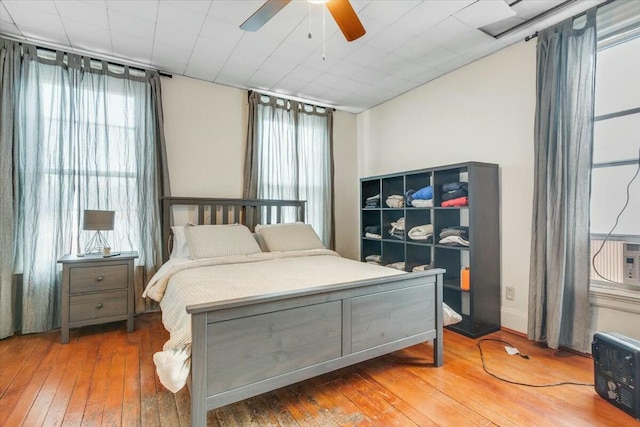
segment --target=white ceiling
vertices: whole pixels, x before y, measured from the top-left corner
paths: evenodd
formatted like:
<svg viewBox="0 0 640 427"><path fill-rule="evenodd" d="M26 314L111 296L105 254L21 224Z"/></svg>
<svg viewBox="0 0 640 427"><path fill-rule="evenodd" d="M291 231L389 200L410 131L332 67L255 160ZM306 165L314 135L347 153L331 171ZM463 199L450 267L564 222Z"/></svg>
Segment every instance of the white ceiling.
<svg viewBox="0 0 640 427"><path fill-rule="evenodd" d="M25 40L41 46L88 54L95 57L240 88L257 89L305 99L351 112L359 112L384 102L449 72L519 41L527 35L602 2L604 0L577 0L559 13L497 40L476 28L502 21L512 13L507 4L533 5L544 3L550 8L562 0L425 0L350 0L367 32L364 36L353 42L347 43L327 10L323 49L323 5L309 5L308 1L294 0L257 32L244 32L238 26L261 6L265 1L213 0L0 0L0 34L16 40ZM309 28L314 37L308 38Z"/></svg>

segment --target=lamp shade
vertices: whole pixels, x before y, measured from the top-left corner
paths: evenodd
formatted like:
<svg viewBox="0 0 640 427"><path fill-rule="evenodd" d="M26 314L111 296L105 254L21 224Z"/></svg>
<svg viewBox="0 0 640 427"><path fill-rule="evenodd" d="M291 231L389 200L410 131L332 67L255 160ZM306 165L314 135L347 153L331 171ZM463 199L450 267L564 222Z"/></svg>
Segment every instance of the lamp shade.
<svg viewBox="0 0 640 427"><path fill-rule="evenodd" d="M113 230L114 226L114 211L100 210L84 210L83 230Z"/></svg>

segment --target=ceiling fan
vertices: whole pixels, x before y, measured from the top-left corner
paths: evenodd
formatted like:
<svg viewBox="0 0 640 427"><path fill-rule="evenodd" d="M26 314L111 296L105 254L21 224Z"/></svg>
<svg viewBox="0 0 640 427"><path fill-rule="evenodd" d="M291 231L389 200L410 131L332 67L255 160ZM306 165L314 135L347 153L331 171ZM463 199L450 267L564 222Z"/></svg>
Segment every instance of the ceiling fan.
<svg viewBox="0 0 640 427"><path fill-rule="evenodd" d="M366 32L355 11L348 0L328 0L319 2L325 3L331 14L347 40L349 42L357 39L365 34ZM268 0L239 27L246 31L257 31L272 18L283 8L292 1L290 0Z"/></svg>

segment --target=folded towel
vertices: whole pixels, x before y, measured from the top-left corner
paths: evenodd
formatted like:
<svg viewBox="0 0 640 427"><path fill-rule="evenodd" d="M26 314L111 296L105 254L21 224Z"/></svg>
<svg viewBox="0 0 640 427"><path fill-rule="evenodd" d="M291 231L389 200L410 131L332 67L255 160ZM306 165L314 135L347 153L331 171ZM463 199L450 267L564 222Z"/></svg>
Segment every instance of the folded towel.
<svg viewBox="0 0 640 427"><path fill-rule="evenodd" d="M468 247L469 245L469 241L464 239L460 236L447 236L439 241L438 243L444 245L459 246L463 246Z"/></svg>
<svg viewBox="0 0 640 427"><path fill-rule="evenodd" d="M418 199L414 199L410 202L413 207L425 208L429 207L433 207L433 199L426 200Z"/></svg>
<svg viewBox="0 0 640 427"><path fill-rule="evenodd" d="M396 263L387 264L386 267L394 268L400 270L404 270L405 268L405 262L394 262Z"/></svg>
<svg viewBox="0 0 640 427"><path fill-rule="evenodd" d="M366 262L381 263L382 260L382 256L378 254L373 254L365 257Z"/></svg>
<svg viewBox="0 0 640 427"><path fill-rule="evenodd" d="M408 233L409 238L413 240L426 240L433 236L433 224L426 224L411 228Z"/></svg>
<svg viewBox="0 0 640 427"><path fill-rule="evenodd" d="M413 267L412 271L415 272L424 271L429 270L434 268L435 267L431 264L423 264L425 265L420 265Z"/></svg>
<svg viewBox="0 0 640 427"><path fill-rule="evenodd" d="M379 239L380 239L383 237L379 234L374 233L370 233L366 232L364 236L368 238Z"/></svg>
<svg viewBox="0 0 640 427"><path fill-rule="evenodd" d="M407 203L410 204L414 199L425 200L429 200L433 198L433 186L428 186L420 189L416 191L412 190L408 190L406 194Z"/></svg>
<svg viewBox="0 0 640 427"><path fill-rule="evenodd" d="M369 225L371 226L366 226L364 227L364 231L369 233L380 234L381 228L379 225Z"/></svg>
<svg viewBox="0 0 640 427"><path fill-rule="evenodd" d="M378 201L380 198L380 194L375 195L370 197L367 197L366 200L367 202L372 201Z"/></svg>
<svg viewBox="0 0 640 427"><path fill-rule="evenodd" d="M404 207L404 197L400 195L391 195L386 199L385 203L386 203L388 207L393 208L400 208Z"/></svg>

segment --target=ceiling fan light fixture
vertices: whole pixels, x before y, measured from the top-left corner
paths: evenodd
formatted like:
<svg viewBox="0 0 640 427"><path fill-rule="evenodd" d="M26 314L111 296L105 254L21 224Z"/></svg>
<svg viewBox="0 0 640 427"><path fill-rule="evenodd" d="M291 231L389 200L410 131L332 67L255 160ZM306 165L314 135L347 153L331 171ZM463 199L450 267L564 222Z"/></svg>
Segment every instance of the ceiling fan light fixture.
<svg viewBox="0 0 640 427"><path fill-rule="evenodd" d="M329 0L307 0L309 3L314 4L323 4L327 2Z"/></svg>

